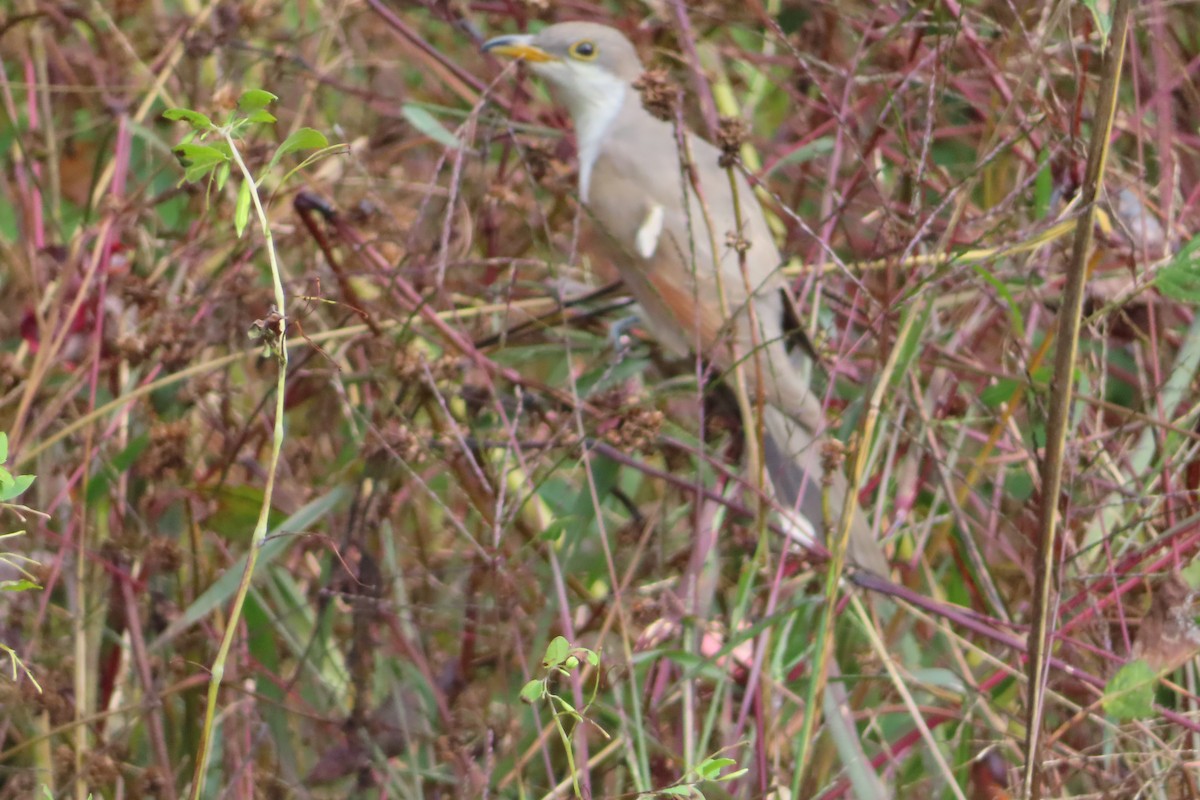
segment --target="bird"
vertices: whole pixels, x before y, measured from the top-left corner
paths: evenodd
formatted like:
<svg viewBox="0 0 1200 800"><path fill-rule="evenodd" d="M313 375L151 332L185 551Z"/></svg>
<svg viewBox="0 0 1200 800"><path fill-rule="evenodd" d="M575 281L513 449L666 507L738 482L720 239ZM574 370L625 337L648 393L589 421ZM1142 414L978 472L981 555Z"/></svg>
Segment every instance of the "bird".
<svg viewBox="0 0 1200 800"><path fill-rule="evenodd" d="M717 146L650 113L633 84L645 73L636 48L619 30L595 22L573 21L549 25L535 34L500 35L483 43L483 52L524 61L533 73L547 83L556 101L568 111L574 126L579 163L578 198L598 232L598 254L612 262L641 309L640 320L659 345L674 356L696 355L726 375L741 364L749 403L740 402L747 437L759 429L753 411L761 408L762 458L789 533L804 544L822 541L846 506L850 484L839 467L826 472L822 450L826 425L822 405L809 386L812 352L802 345L794 296L779 269L783 262L762 208L743 173L723 167ZM849 564L885 577L889 564L856 500L845 554Z"/></svg>

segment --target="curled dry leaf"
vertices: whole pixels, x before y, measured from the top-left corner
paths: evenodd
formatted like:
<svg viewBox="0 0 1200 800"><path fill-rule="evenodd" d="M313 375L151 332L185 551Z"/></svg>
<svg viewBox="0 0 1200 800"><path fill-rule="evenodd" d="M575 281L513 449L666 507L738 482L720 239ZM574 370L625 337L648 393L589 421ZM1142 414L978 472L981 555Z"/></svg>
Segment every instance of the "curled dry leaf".
<svg viewBox="0 0 1200 800"><path fill-rule="evenodd" d="M1169 672L1175 670L1200 651L1200 627L1194 622L1194 614L1196 594L1178 574L1171 574L1154 592L1150 609L1143 620L1133 648L1133 659L1144 659L1156 672Z"/></svg>

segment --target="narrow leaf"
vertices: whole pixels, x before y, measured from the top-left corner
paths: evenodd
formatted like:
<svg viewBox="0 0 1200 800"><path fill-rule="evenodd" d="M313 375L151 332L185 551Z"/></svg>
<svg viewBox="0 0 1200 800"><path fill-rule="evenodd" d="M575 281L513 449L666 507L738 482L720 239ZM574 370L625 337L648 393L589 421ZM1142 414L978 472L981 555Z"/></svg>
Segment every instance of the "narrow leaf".
<svg viewBox="0 0 1200 800"><path fill-rule="evenodd" d="M772 165L770 171L763 177L768 177L780 168L791 165L801 164L832 152L835 143L833 136L826 136L813 140L798 148L787 153Z"/></svg>
<svg viewBox="0 0 1200 800"><path fill-rule="evenodd" d="M1048 218L1053 189L1053 176L1049 159L1049 150L1043 149L1038 155L1039 170L1035 178L1034 187L1034 214L1036 219L1042 220Z"/></svg>
<svg viewBox="0 0 1200 800"><path fill-rule="evenodd" d="M401 110L403 115L408 122L421 133L448 148L458 149L462 147L461 141L435 118L427 109L411 104L404 104Z"/></svg>
<svg viewBox="0 0 1200 800"><path fill-rule="evenodd" d="M243 181L239 187L235 211L235 227L238 237L241 238L243 234L248 221L251 203L251 185L249 181Z"/></svg>
<svg viewBox="0 0 1200 800"><path fill-rule="evenodd" d="M1022 340L1025 336L1025 329L1024 320L1019 305L1006 284L981 265L972 265L972 268L978 276L991 285L1003 301L1009 315L1014 338Z"/></svg>
<svg viewBox="0 0 1200 800"><path fill-rule="evenodd" d="M216 187L218 192L222 191L231 173L231 162L227 161L217 167L215 179Z"/></svg>
<svg viewBox="0 0 1200 800"><path fill-rule="evenodd" d="M0 581L0 591L9 592L19 592L43 589L40 585L29 579L22 578L20 579Z"/></svg>
<svg viewBox="0 0 1200 800"><path fill-rule="evenodd" d="M1096 24L1097 28L1102 34L1106 41L1112 29L1112 16L1105 8L1101 8L1098 0L1083 0L1083 5L1088 8L1092 15Z"/></svg>
<svg viewBox="0 0 1200 800"><path fill-rule="evenodd" d="M289 532L309 530L321 519L332 512L348 496L345 487L338 487L306 504L272 530L259 551L258 570L256 574L260 575L271 562L282 554L295 540L295 536L280 535ZM202 619L236 592L246 563L246 556L242 555L239 560L232 564L177 618L172 622L156 641L154 647L159 648L171 641L180 633Z"/></svg>

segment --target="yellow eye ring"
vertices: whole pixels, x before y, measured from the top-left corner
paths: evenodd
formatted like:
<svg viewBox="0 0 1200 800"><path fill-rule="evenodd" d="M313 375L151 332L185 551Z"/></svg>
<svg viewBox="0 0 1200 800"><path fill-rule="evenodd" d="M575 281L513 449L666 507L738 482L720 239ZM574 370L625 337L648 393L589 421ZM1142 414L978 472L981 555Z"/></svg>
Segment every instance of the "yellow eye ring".
<svg viewBox="0 0 1200 800"><path fill-rule="evenodd" d="M575 43L569 48L569 52L572 57L578 60L585 61L592 61L597 57L599 49L592 40L582 40Z"/></svg>

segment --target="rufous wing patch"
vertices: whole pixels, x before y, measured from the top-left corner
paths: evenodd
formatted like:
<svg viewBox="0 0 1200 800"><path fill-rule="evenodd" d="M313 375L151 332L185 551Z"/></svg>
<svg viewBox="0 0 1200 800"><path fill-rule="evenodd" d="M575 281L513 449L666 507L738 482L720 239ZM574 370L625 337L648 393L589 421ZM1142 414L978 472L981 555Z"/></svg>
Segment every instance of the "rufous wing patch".
<svg viewBox="0 0 1200 800"><path fill-rule="evenodd" d="M711 351L722 331L724 322L720 309L709 305L715 298L697 295L693 288L692 279L685 266L675 255L670 247L659 248L653 264L647 266L642 273L656 299L667 311L691 349L695 349L698 343L701 351L709 358L715 355Z"/></svg>

